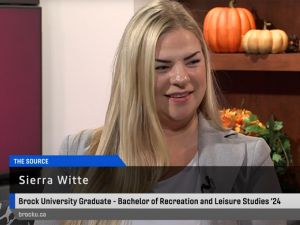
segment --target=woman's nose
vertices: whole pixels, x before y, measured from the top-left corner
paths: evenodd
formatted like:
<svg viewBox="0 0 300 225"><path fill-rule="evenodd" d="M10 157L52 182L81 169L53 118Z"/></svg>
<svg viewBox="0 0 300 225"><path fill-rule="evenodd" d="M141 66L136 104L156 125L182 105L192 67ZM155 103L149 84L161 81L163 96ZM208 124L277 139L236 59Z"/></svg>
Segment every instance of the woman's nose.
<svg viewBox="0 0 300 225"><path fill-rule="evenodd" d="M173 70L170 75L170 83L174 85L184 85L191 80L185 67L186 66L179 63L175 65L174 64Z"/></svg>

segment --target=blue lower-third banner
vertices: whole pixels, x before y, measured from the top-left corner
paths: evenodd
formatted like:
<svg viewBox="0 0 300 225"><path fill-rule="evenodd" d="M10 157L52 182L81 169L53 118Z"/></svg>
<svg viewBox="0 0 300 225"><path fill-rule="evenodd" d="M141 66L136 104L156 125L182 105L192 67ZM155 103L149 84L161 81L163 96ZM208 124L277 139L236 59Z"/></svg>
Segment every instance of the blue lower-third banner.
<svg viewBox="0 0 300 225"><path fill-rule="evenodd" d="M9 157L9 166L12 167L124 167L125 163L122 161L118 155L101 156L97 155L98 156L84 155L13 155Z"/></svg>

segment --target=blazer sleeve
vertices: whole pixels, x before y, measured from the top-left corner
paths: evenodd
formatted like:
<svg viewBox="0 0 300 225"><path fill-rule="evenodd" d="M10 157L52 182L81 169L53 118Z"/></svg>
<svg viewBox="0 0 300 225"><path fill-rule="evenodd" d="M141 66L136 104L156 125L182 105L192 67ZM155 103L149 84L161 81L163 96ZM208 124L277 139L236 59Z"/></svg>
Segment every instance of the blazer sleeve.
<svg viewBox="0 0 300 225"><path fill-rule="evenodd" d="M250 157L250 161L248 165L250 164L251 178L250 184L251 189L250 193L281 193L281 189L276 172L274 166L273 162L271 159L270 154L271 150L263 138L258 138L256 142L252 151L252 157Z"/></svg>
<svg viewBox="0 0 300 225"><path fill-rule="evenodd" d="M79 155L86 154L88 149L90 145L91 140L94 132L94 130L90 129L89 130L85 130L80 132L80 133L74 135L70 135L66 136L62 143L60 150L60 154L63 155Z"/></svg>
<svg viewBox="0 0 300 225"><path fill-rule="evenodd" d="M90 142L93 132L93 130L85 130L75 135L68 135L63 141L60 150L60 154L63 155L80 155L85 154L89 147ZM61 167L59 168L51 168L50 170L46 168L42 171L42 176L45 177L54 177L58 174L65 175L69 175L73 171L68 168ZM57 193L66 192L64 188L63 190L60 186L50 185L45 185L44 189L44 193Z"/></svg>
<svg viewBox="0 0 300 225"><path fill-rule="evenodd" d="M250 186L252 190L249 192L254 193L280 193L281 189L276 172L274 166L273 162L271 159L270 154L271 150L269 146L264 139L260 138L256 138L255 137L256 141L247 144L248 156L248 162L247 164L250 169L252 175L251 178ZM288 221L284 220L242 220L238 222L241 225L286 225Z"/></svg>
<svg viewBox="0 0 300 225"><path fill-rule="evenodd" d="M85 154L88 149L93 134L93 130L85 130L75 135L69 135L65 137L61 145L59 154L63 155L76 155ZM58 225L62 224L61 221L55 220L49 220L45 221L41 220L36 220L33 225ZM56 186L54 187L50 185L46 185L44 189L44 193L61 193L63 192L60 187ZM70 171L67 171L63 168L59 168L57 172L52 170L52 175L54 176L57 174L63 174L68 175ZM51 174L49 175L44 175L47 176L51 176Z"/></svg>
<svg viewBox="0 0 300 225"><path fill-rule="evenodd" d="M257 138L257 140L255 143L252 160L250 163L251 166L259 166L266 167L270 166L273 167L274 165L272 159L271 161L270 152L271 152L270 148L264 139L260 138Z"/></svg>

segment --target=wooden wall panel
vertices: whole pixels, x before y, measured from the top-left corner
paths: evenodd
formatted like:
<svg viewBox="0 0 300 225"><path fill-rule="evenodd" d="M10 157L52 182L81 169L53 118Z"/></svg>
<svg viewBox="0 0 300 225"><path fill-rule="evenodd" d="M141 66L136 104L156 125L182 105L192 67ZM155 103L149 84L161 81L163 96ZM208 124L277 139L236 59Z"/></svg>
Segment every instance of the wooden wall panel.
<svg viewBox="0 0 300 225"><path fill-rule="evenodd" d="M233 71L218 71L216 74L217 79L224 94L225 99L223 105L229 107L244 107L250 110L259 116L262 121L267 121L272 114L279 120L284 121L284 130L290 138L292 142L292 151L294 158L295 165L300 165L300 90L299 86L300 82L300 72L265 72Z"/></svg>

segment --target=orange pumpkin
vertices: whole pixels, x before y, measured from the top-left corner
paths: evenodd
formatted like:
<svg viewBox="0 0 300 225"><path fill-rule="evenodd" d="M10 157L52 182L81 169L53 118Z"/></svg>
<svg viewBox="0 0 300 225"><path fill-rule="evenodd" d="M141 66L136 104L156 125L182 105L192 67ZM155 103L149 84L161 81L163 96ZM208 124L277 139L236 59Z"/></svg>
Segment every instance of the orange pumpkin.
<svg viewBox="0 0 300 225"><path fill-rule="evenodd" d="M256 28L254 18L250 11L244 8L234 8L233 6L234 0L230 0L229 7L217 7L210 10L206 16L204 20L204 28L203 26L204 37L208 45L211 50L218 53L233 52L241 52L242 50L241 43L242 37L248 30Z"/></svg>

